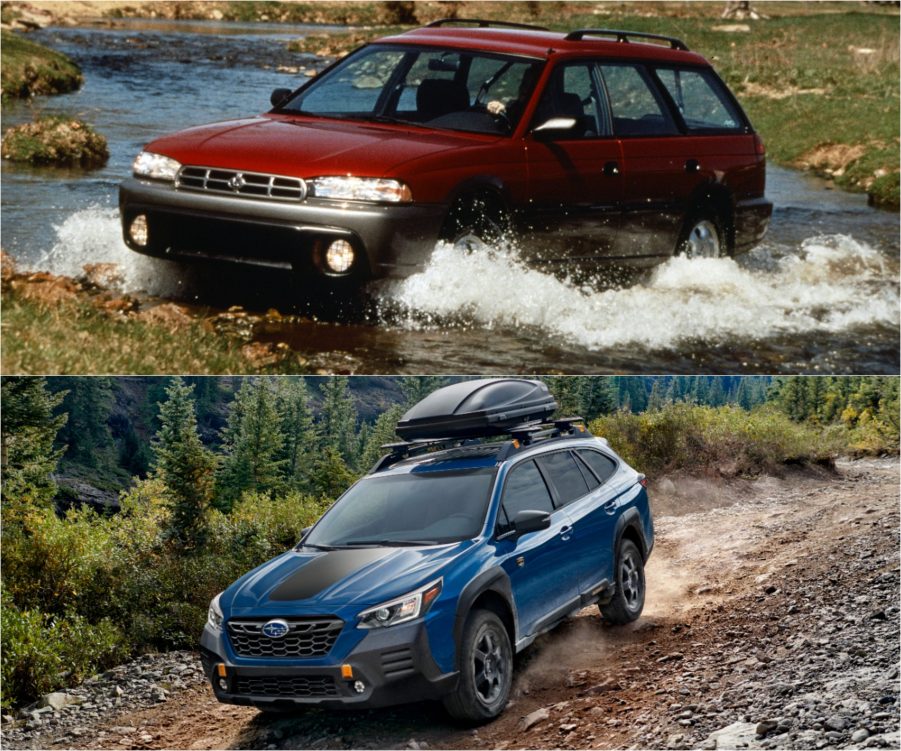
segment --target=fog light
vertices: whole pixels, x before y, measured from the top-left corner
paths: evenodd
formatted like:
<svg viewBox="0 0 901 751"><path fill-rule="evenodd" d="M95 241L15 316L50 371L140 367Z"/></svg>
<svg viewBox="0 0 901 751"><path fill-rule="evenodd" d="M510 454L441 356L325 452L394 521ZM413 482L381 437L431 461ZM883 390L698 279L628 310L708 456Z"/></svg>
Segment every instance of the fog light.
<svg viewBox="0 0 901 751"><path fill-rule="evenodd" d="M228 688L226 679L220 677L217 681L219 688L223 691L227 691L227 687Z"/></svg>
<svg viewBox="0 0 901 751"><path fill-rule="evenodd" d="M146 215L140 213L132 221L129 228L129 235L132 241L139 247L146 247L149 241L149 229Z"/></svg>
<svg viewBox="0 0 901 751"><path fill-rule="evenodd" d="M365 690L365 686L363 682L359 680L356 680L353 685L354 690L359 694L363 694Z"/></svg>
<svg viewBox="0 0 901 751"><path fill-rule="evenodd" d="M326 264L329 270L336 273L344 273L350 269L354 261L355 256L353 246L346 240L340 239L332 242L327 249L325 258Z"/></svg>

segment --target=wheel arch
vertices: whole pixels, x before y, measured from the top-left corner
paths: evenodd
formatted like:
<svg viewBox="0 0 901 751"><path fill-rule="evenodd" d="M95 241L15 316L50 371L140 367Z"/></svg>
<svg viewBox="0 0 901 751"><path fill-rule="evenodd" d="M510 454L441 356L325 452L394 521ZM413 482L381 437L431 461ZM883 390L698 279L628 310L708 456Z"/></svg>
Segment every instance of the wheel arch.
<svg viewBox="0 0 901 751"><path fill-rule="evenodd" d="M511 648L515 651L518 628L518 618L509 578L503 570L496 569L484 572L468 583L459 596L454 627L455 659L459 657L459 644L466 621L473 609L483 608L495 613L504 625L510 639Z"/></svg>
<svg viewBox="0 0 901 751"><path fill-rule="evenodd" d="M448 197L446 214L442 226L441 234L446 240L447 231L451 224L454 212L462 205L464 200L471 200L481 198L486 199L487 203L500 214L508 218L508 222L512 220L513 214L511 198L509 188L499 177L491 175L478 175L469 178L456 185Z"/></svg>
<svg viewBox="0 0 901 751"><path fill-rule="evenodd" d="M643 562L647 561L650 552L642 530L640 513L637 509L631 508L622 514L617 522L613 551L615 556L623 539L628 539L635 543L642 557Z"/></svg>

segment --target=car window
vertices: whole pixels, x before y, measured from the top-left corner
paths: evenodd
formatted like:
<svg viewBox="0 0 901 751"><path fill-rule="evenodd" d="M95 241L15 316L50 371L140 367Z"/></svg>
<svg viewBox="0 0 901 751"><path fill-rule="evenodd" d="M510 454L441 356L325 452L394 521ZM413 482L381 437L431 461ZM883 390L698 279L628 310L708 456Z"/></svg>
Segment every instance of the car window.
<svg viewBox="0 0 901 751"><path fill-rule="evenodd" d="M334 69L313 86L289 103L286 108L322 115L353 114L372 114L387 83L406 53L395 49L379 49L369 54L354 56Z"/></svg>
<svg viewBox="0 0 901 751"><path fill-rule="evenodd" d="M417 93L424 80L437 80L451 82L455 79L461 64L461 57L459 53L442 50L437 50L433 52L423 52L416 56L402 83L401 95L397 105L397 112L417 112Z"/></svg>
<svg viewBox="0 0 901 751"><path fill-rule="evenodd" d="M546 485L534 462L530 460L514 467L507 476L503 494L502 507L508 521L512 521L521 510L534 510L550 512L554 510L550 494Z"/></svg>
<svg viewBox="0 0 901 751"><path fill-rule="evenodd" d="M689 69L658 68L655 72L675 103L689 130L737 130L742 128L742 120L735 108L721 90L721 86L710 71Z"/></svg>
<svg viewBox="0 0 901 751"><path fill-rule="evenodd" d="M644 69L634 65L618 64L616 65L602 65L601 69L608 96L613 119L614 134L622 136L649 136L677 134L678 130L659 93L655 91L652 83Z"/></svg>
<svg viewBox="0 0 901 751"><path fill-rule="evenodd" d="M577 451L578 456L587 464L602 483L606 483L609 478L615 473L617 465L615 461L600 452L588 449Z"/></svg>
<svg viewBox="0 0 901 751"><path fill-rule="evenodd" d="M589 489L580 469L571 453L567 451L561 451L541 456L539 460L541 467L555 488L558 496L557 501L560 506L565 505L587 494Z"/></svg>
<svg viewBox="0 0 901 751"><path fill-rule="evenodd" d="M532 126L537 127L553 117L568 117L575 118L577 122L576 127L562 138L567 139L593 138L602 135L609 135L609 129L606 125L606 118L602 116L601 103L592 73L594 65L586 62L559 66L555 69L543 92L532 121Z"/></svg>
<svg viewBox="0 0 901 751"><path fill-rule="evenodd" d="M495 473L494 468L477 470L413 472L405 474L366 477L350 488L328 511L305 539L304 543L341 546L376 541L394 542L419 541L451 542L477 536L484 523Z"/></svg>

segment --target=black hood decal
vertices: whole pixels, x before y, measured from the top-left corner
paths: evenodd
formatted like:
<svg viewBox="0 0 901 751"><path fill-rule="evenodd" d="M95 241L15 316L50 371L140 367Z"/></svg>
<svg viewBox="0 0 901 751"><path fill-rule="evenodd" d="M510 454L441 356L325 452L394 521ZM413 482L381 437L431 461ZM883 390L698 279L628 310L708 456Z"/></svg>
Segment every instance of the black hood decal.
<svg viewBox="0 0 901 751"><path fill-rule="evenodd" d="M269 599L275 601L300 600L310 598L364 566L389 554L392 551L382 548L365 548L353 550L341 550L329 551L318 556L282 581L269 595Z"/></svg>

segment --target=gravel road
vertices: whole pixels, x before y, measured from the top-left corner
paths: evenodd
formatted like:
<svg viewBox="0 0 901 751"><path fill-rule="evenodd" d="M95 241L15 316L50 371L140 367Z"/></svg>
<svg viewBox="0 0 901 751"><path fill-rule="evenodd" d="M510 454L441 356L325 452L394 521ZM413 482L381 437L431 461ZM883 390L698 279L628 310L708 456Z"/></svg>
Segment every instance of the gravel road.
<svg viewBox="0 0 901 751"><path fill-rule="evenodd" d="M3 717L3 745L7 748L255 748L278 749L315 748L762 748L899 748L899 464L895 458L840 462L837 472L791 470L783 477L736 481L671 477L658 482L653 496L659 541L646 571L649 589L644 616L629 628L606 627L593 607L585 610L542 638L519 658L512 700L500 720L477 730L462 730L449 723L439 705L425 704L372 712L331 714L311 711L293 717L270 719L252 709L219 705L203 681L195 655L188 652L144 656L52 699L63 708L36 708L19 718Z"/></svg>

